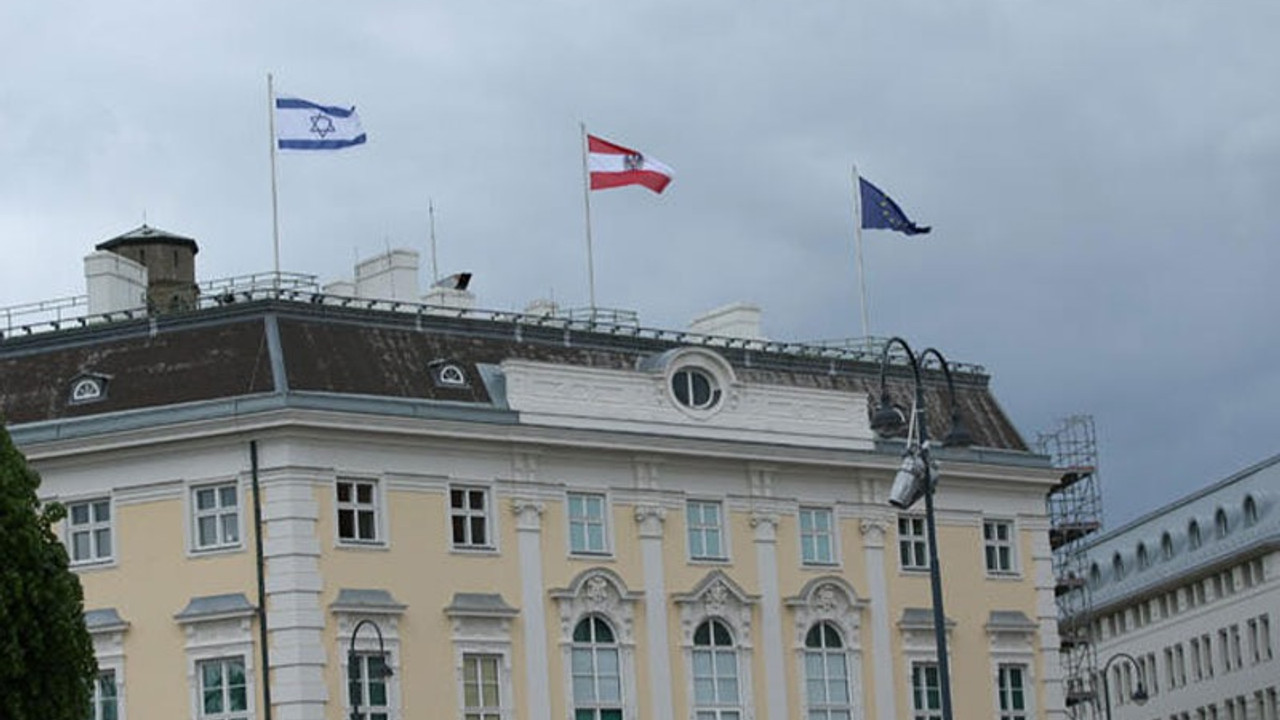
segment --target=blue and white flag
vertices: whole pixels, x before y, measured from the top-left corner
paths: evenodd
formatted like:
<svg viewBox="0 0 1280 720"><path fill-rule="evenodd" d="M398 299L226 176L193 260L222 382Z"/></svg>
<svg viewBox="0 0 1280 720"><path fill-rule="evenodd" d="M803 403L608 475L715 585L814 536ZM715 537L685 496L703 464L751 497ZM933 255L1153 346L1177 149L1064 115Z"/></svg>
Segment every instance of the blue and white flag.
<svg viewBox="0 0 1280 720"><path fill-rule="evenodd" d="M278 96L275 100L275 116L277 147L282 150L335 150L365 143L366 137L354 107L348 108L321 105L302 99Z"/></svg>

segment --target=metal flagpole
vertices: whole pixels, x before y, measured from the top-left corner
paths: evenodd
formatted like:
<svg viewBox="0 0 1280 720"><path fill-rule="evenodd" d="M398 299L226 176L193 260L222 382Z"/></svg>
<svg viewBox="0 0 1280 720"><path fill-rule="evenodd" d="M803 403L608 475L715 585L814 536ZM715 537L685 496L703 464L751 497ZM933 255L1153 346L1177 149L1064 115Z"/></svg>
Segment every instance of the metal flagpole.
<svg viewBox="0 0 1280 720"><path fill-rule="evenodd" d="M274 261L274 268L275 274L273 283L278 289L280 280L280 250L278 216L276 156L277 139L276 135L273 78L272 73L267 73L268 87L268 101L270 141L271 189Z"/></svg>
<svg viewBox="0 0 1280 720"><path fill-rule="evenodd" d="M866 295L865 276L862 243L862 210L860 180L855 162L852 167L855 231L856 258L859 281L862 330L864 339L869 351L871 347L871 337L869 331L868 308Z"/></svg>
<svg viewBox="0 0 1280 720"><path fill-rule="evenodd" d="M429 219L430 231L431 253L432 271L433 283L438 282L440 278L438 272L434 218L434 211L433 200L429 198Z"/></svg>
<svg viewBox="0 0 1280 720"><path fill-rule="evenodd" d="M580 122L582 149L582 158L584 189L585 222L589 281L589 294L592 323L596 315L596 305L594 279L594 270L592 250L591 217L589 198L590 194L590 185L588 163L588 156L589 146L585 123Z"/></svg>

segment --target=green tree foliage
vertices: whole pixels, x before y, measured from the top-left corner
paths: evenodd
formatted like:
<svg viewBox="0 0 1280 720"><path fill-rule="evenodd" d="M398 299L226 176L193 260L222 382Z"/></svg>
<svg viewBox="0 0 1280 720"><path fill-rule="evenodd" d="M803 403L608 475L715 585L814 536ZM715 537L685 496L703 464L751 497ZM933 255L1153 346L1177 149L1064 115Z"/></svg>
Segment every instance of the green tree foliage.
<svg viewBox="0 0 1280 720"><path fill-rule="evenodd" d="M70 571L67 552L52 527L65 516L65 509L57 503L40 504L36 491L41 481L0 424L0 718L7 720L84 720L90 708L92 682L97 672L92 642L83 620L83 593L78 577Z"/></svg>

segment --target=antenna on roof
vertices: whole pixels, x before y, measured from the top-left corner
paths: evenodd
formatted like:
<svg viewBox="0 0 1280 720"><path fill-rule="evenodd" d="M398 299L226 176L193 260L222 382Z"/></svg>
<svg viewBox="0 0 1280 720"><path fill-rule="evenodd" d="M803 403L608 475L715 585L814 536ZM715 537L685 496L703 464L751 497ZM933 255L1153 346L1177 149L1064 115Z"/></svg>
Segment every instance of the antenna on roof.
<svg viewBox="0 0 1280 720"><path fill-rule="evenodd" d="M430 238L432 271L432 277L433 283L440 280L438 271L436 245L436 239L434 217L434 210L433 199L429 197L429 218Z"/></svg>

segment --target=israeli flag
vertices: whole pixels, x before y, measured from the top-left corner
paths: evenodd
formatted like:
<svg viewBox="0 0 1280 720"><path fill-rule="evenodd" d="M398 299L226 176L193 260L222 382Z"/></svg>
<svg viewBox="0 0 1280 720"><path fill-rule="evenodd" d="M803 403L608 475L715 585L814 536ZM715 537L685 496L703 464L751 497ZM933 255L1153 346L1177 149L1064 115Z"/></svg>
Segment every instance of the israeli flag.
<svg viewBox="0 0 1280 720"><path fill-rule="evenodd" d="M321 105L302 99L287 97L277 97L275 101L275 116L277 147L282 150L336 150L366 143L366 137L354 107L349 108Z"/></svg>

